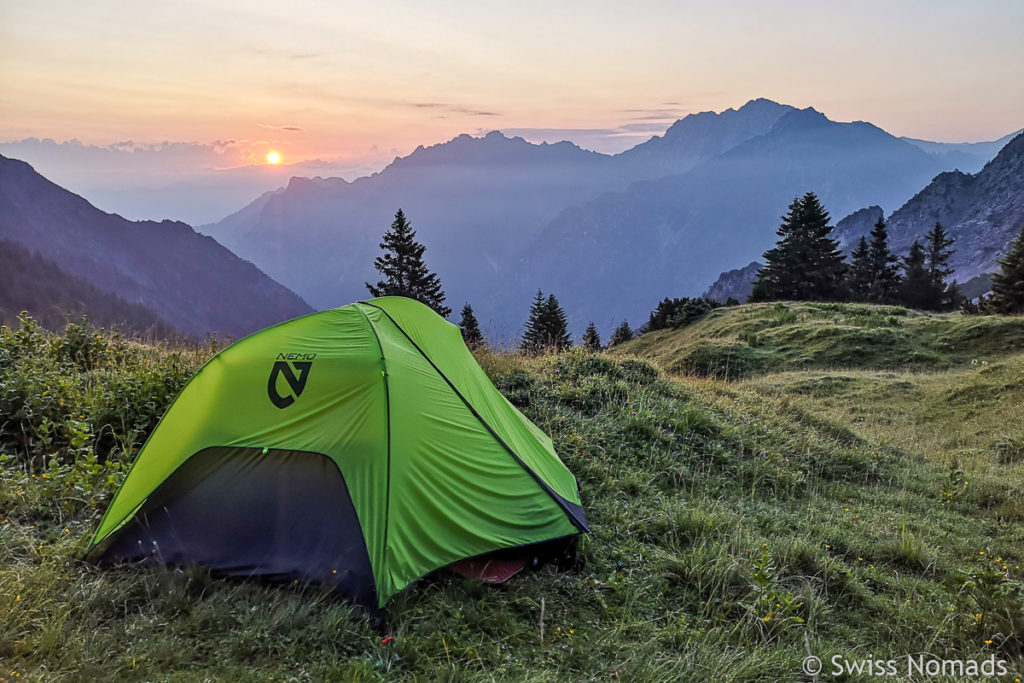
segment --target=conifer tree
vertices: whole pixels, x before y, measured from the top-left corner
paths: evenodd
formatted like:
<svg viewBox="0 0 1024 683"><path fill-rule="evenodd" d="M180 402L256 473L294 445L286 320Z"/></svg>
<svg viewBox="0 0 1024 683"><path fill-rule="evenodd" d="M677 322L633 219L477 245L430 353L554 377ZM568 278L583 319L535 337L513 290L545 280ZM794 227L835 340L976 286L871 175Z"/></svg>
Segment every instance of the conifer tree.
<svg viewBox="0 0 1024 683"><path fill-rule="evenodd" d="M868 263L870 278L867 300L876 303L892 303L897 295L900 282L898 258L889 248L887 228L884 219L880 217L870 234L868 257Z"/></svg>
<svg viewBox="0 0 1024 683"><path fill-rule="evenodd" d="M567 322L565 314L558 302L556 297L552 294L545 298L539 289L531 305L530 315L528 319L521 344L521 348L526 352L532 354L540 353L546 350L561 350L571 345L570 338L567 329Z"/></svg>
<svg viewBox="0 0 1024 683"><path fill-rule="evenodd" d="M582 339L582 346L589 351L599 351L601 348L601 342L600 337L596 328L595 324L592 320L586 329Z"/></svg>
<svg viewBox="0 0 1024 683"><path fill-rule="evenodd" d="M546 309L548 337L548 345L559 351L563 350L571 346L571 339L567 327L567 318L565 313L554 294L550 294L546 303Z"/></svg>
<svg viewBox="0 0 1024 683"><path fill-rule="evenodd" d="M934 226L925 236L926 242L924 246L926 250L928 271L930 281L939 289L945 289L945 279L954 272L948 265L949 260L956 251L949 248L955 242L948 234L940 222L936 222Z"/></svg>
<svg viewBox="0 0 1024 683"><path fill-rule="evenodd" d="M847 273L847 287L854 301L868 301L871 282L871 271L869 259L870 252L866 237L861 236L856 247L851 255L852 260Z"/></svg>
<svg viewBox="0 0 1024 683"><path fill-rule="evenodd" d="M415 239L416 234L405 217L403 212L400 208L396 213L390 230L386 231L379 246L385 253L374 260L374 267L385 277L374 286L369 283L364 283L372 296L403 296L415 299L429 306L443 317L447 318L451 313L451 309L444 305L445 297L440 281L436 273L429 271L422 258L426 247Z"/></svg>
<svg viewBox="0 0 1024 683"><path fill-rule="evenodd" d="M1007 315L1019 315L1024 314L1024 228L1012 244L1004 258L1000 260L1001 271L993 276L992 283L992 293L988 301L989 308L995 312Z"/></svg>
<svg viewBox="0 0 1024 683"><path fill-rule="evenodd" d="M612 347L630 340L634 338L634 332L625 319L615 330L609 342L609 347Z"/></svg>
<svg viewBox="0 0 1024 683"><path fill-rule="evenodd" d="M845 293L844 280L846 266L836 241L828 237L832 229L829 223L829 216L814 193L808 192L802 197L794 198L777 233L781 237L774 248L764 253L765 265L759 272L749 301L792 300L835 300L843 298Z"/></svg>
<svg viewBox="0 0 1024 683"><path fill-rule="evenodd" d="M467 346L472 349L481 345L485 342L477 320L469 303L467 301L462 310L459 325L464 340Z"/></svg>
<svg viewBox="0 0 1024 683"><path fill-rule="evenodd" d="M946 278L954 272L948 265L949 260L956 251L950 248L954 241L948 234L940 223L936 222L933 228L925 236L926 241L925 246L927 267L931 289L932 304L927 307L934 310L951 310L958 306L961 296L955 282L946 285Z"/></svg>
<svg viewBox="0 0 1024 683"><path fill-rule="evenodd" d="M910 308L921 309L926 308L931 300L931 284L927 267L927 251L915 240L907 256L903 258L902 267L905 274L899 288L899 302Z"/></svg>
<svg viewBox="0 0 1024 683"><path fill-rule="evenodd" d="M545 346L544 316L546 309L546 300L539 289L532 302L528 319L526 323L521 345L522 350L527 353L534 354L539 353Z"/></svg>

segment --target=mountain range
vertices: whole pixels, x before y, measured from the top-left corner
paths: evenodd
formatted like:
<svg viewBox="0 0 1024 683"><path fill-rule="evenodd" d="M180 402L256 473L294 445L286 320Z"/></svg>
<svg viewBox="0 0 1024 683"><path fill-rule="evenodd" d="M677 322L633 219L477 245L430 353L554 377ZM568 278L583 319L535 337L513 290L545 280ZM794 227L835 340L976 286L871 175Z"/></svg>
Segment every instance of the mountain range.
<svg viewBox="0 0 1024 683"><path fill-rule="evenodd" d="M378 244L398 208L402 208L427 248L426 261L440 275L451 301L458 303L500 285L509 257L537 238L539 230L566 205L583 201L617 185L610 167L611 157L580 149L569 143L534 145L493 132L481 139L463 135L441 145L417 148L411 155L394 161L384 171L358 180L293 178L284 189L265 194L245 208L214 225L199 228L300 294L316 308L329 308L368 296L363 282L376 281L373 260L380 252Z"/></svg>
<svg viewBox="0 0 1024 683"><path fill-rule="evenodd" d="M836 233L852 241L890 211L894 245L909 244L921 223L941 214L962 247L954 261L960 278L989 270L1019 214L1020 187L1004 176L1022 177L1020 166L1002 154L975 174L1005 141L961 145L897 138L867 122L833 122L820 112L757 99L737 109L689 115L641 145L615 156L590 152L570 143L536 144L495 131L481 137L463 135L398 158L380 172L354 180L296 177L218 222L198 228L207 238L180 222L131 221L103 211L41 177L25 163L0 156L0 237L29 250L36 272L61 270L60 282L76 279L139 308L134 315L141 325L149 316L191 336L217 330L235 336L305 312L344 304L368 296L364 283L378 279L372 263L396 210L402 208L425 246L427 266L439 274L454 310L469 301L492 342L516 338L537 290L557 294L577 335L593 319L604 337L622 319L638 324L663 297L698 296L724 269L748 262L708 292L741 291L761 254L775 242L779 218L794 197L813 190L833 216L843 216ZM86 307L83 301L55 295L68 310Z"/></svg>
<svg viewBox="0 0 1024 683"><path fill-rule="evenodd" d="M21 285L35 281L34 295L49 302L43 306L46 316L53 316L52 306L63 307L69 314L99 314L98 322L125 322L135 330L141 326L168 327L187 335L201 337L213 331L236 337L312 310L303 300L209 237L201 235L182 222L134 222L99 210L84 199L48 181L24 162L0 156L0 239L18 246L6 254L5 261ZM129 303L122 317L101 312L112 305L110 296ZM14 307L12 286L5 288L5 294L13 298L5 304ZM60 289L47 297L43 289L56 286Z"/></svg>
<svg viewBox="0 0 1024 683"><path fill-rule="evenodd" d="M521 261L519 298L525 295L530 282L543 282L542 287L565 293L565 305L577 327L591 318L607 325L611 322L596 316L626 317L650 307L663 296L697 296L726 265L751 262L774 242L778 220L794 197L813 190L829 210L840 215L866 204L865 198L896 208L942 169L938 158L867 123L835 123L813 109L787 111L766 134L756 136L680 175L634 184L624 193L608 194L580 207L567 210L546 228L543 239L536 242ZM562 265L558 256L572 250L576 256Z"/></svg>
<svg viewBox="0 0 1024 683"><path fill-rule="evenodd" d="M842 216L870 203L896 210L938 174L960 164L978 167L999 144L960 146L897 138L867 122L838 123L817 112L759 99L721 113L703 112L680 119L663 134L614 157L587 151L569 143L535 144L493 132L479 138L463 135L443 144L420 148L376 174L356 180L292 178L287 187L264 195L232 216L201 228L321 309L367 296L364 282L376 280L372 264L381 236L401 207L426 247L426 264L440 275L454 309L469 300L492 340L513 338L526 318L530 300L538 289L556 294L568 312L572 330L578 334L590 319L606 334L619 320L641 318L663 296L697 296L726 266L753 261L774 242L778 219L794 196L814 190L834 216Z"/></svg>

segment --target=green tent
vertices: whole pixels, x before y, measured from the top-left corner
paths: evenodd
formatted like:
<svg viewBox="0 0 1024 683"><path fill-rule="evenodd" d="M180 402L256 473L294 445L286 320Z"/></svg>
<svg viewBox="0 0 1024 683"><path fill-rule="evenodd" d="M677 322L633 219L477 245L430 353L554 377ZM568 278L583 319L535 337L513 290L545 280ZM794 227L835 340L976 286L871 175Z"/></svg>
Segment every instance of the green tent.
<svg viewBox="0 0 1024 683"><path fill-rule="evenodd" d="M189 381L147 441L100 523L87 556L104 564L126 561L205 566L217 575L260 577L275 581L318 581L361 603L379 607L415 579L454 562L500 550L573 537L587 528L575 478L558 459L548 438L495 389L463 343L459 329L416 300L386 296L302 317L254 333L216 355Z"/></svg>

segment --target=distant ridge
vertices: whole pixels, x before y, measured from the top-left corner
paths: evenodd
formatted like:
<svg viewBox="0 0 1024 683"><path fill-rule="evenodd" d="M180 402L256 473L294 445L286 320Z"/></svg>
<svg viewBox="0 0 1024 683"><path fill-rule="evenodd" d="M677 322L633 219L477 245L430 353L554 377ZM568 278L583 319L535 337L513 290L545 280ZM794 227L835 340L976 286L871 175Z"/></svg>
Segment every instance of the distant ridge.
<svg viewBox="0 0 1024 683"><path fill-rule="evenodd" d="M920 148L928 153L941 157L946 167L959 170L966 173L977 173L990 160L1011 140L1024 131L1021 129L993 141L969 143L941 143L905 137L901 139Z"/></svg>
<svg viewBox="0 0 1024 683"><path fill-rule="evenodd" d="M745 303L752 292L754 283L763 265L756 260L744 267L723 272L702 296L724 304L731 298L741 303Z"/></svg>
<svg viewBox="0 0 1024 683"><path fill-rule="evenodd" d="M111 293L102 290L60 268L57 264L15 242L0 239L0 323L16 328L18 315L25 310L45 328L52 330L62 329L67 321L87 316L92 324L108 328L115 328L131 334L150 334L160 337L174 336L173 328L144 306L127 302Z"/></svg>
<svg viewBox="0 0 1024 683"><path fill-rule="evenodd" d="M791 106L779 104L770 100L759 98L748 102L738 109L728 109L720 113L708 111L688 115L672 124L662 136L656 136L618 155L619 163L628 167L630 175L636 180L655 179L688 171L700 163L726 152L744 141L769 132L782 116L794 110Z"/></svg>
<svg viewBox="0 0 1024 683"><path fill-rule="evenodd" d="M940 173L887 219L891 248L904 254L915 240L923 240L925 234L939 221L956 241L953 246L956 251L950 262L956 280L961 284L999 270L998 262L1009 243L1024 227L1024 132L1011 140L975 175L954 171ZM870 230L870 226L863 222L843 226L838 232L841 240L848 244Z"/></svg>
<svg viewBox="0 0 1024 683"><path fill-rule="evenodd" d="M185 224L173 222L131 222L119 216L100 211L80 197L48 181L23 162L0 156L0 237L34 251L68 273L96 287L149 310L178 331L198 337L215 331L236 337L312 310L300 299L209 237L201 236Z"/></svg>
<svg viewBox="0 0 1024 683"><path fill-rule="evenodd" d="M347 183L339 179L291 179L286 188L260 197L252 204L204 230L318 307L329 307L366 296L364 282L376 279L371 263L379 251L378 244L398 208L403 209L419 239L427 248L425 259L430 268L440 274L450 301L466 301L498 285L510 256L522 250L565 205L588 200L607 190L625 186L615 175L613 157L587 151L569 143L535 144L493 131L482 137L461 135L445 143L417 148L411 155L397 159L379 173ZM309 252L294 248L297 239L317 246Z"/></svg>

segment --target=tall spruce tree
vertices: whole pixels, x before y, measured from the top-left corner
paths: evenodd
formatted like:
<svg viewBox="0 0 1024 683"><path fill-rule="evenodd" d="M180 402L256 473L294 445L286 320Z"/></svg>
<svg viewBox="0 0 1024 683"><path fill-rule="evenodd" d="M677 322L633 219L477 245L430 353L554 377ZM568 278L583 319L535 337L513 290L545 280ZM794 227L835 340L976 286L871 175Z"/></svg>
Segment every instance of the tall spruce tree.
<svg viewBox="0 0 1024 683"><path fill-rule="evenodd" d="M634 332L627 321L624 320L614 331L612 336L609 341L609 348L628 341L632 340L634 336Z"/></svg>
<svg viewBox="0 0 1024 683"><path fill-rule="evenodd" d="M904 275L899 288L898 299L901 304L914 309L925 309L932 300L931 282L929 276L927 266L927 255L926 251L919 242L915 241L907 254L903 259L902 264Z"/></svg>
<svg viewBox="0 0 1024 683"><path fill-rule="evenodd" d="M485 342L477 320L469 303L467 302L462 309L459 325L464 340L467 346L472 349L481 345Z"/></svg>
<svg viewBox="0 0 1024 683"><path fill-rule="evenodd" d="M521 344L522 350L533 355L549 350L561 350L571 346L570 337L567 330L567 320L564 311L559 304L556 297L551 293L546 299L539 289L531 305L530 315L528 319Z"/></svg>
<svg viewBox="0 0 1024 683"><path fill-rule="evenodd" d="M936 222L934 226L925 236L926 266L928 271L932 300L928 308L935 310L951 310L959 306L961 296L955 282L946 285L946 278L954 272L948 265L949 260L955 252L951 247L954 241L948 234L940 223Z"/></svg>
<svg viewBox="0 0 1024 683"><path fill-rule="evenodd" d="M870 251L866 237L861 236L856 247L851 254L851 263L847 272L847 288L853 301L868 301L871 283Z"/></svg>
<svg viewBox="0 0 1024 683"><path fill-rule="evenodd" d="M541 290L538 290L531 304L530 311L520 346L523 351L530 354L535 354L541 352L545 345L545 321L546 301Z"/></svg>
<svg viewBox="0 0 1024 683"><path fill-rule="evenodd" d="M949 260L956 251L950 248L955 241L948 234L940 222L936 222L934 226L925 236L926 241L924 246L926 250L929 278L938 288L945 288L945 279L954 272L948 265Z"/></svg>
<svg viewBox="0 0 1024 683"><path fill-rule="evenodd" d="M792 300L835 300L845 298L844 278L846 266L836 241L828 237L832 229L829 223L829 215L813 192L808 192L802 197L794 198L777 232L780 238L775 247L764 253L765 265L759 272L749 301Z"/></svg>
<svg viewBox="0 0 1024 683"><path fill-rule="evenodd" d="M384 233L383 240L379 246L385 253L374 260L374 267L385 277L374 286L369 283L364 283L372 296L402 296L415 299L430 307L443 317L447 318L451 313L451 309L443 304L446 298L437 274L429 271L422 258L426 247L415 239L416 234L405 217L403 211L399 209L389 230Z"/></svg>
<svg viewBox="0 0 1024 683"><path fill-rule="evenodd" d="M1024 228L1010 246L1004 258L1000 260L1001 270L992 277L992 293L988 301L988 307L995 312L1007 315L1019 315L1024 314Z"/></svg>
<svg viewBox="0 0 1024 683"><path fill-rule="evenodd" d="M559 351L571 347L571 338L568 332L567 325L567 318L565 313L554 294L549 294L546 304L546 311L548 326L548 330L549 346Z"/></svg>
<svg viewBox="0 0 1024 683"><path fill-rule="evenodd" d="M891 303L897 298L900 283L899 266L899 260L896 254L889 249L887 228L884 220L881 216L870 233L868 260L870 279L867 300L874 303Z"/></svg>
<svg viewBox="0 0 1024 683"><path fill-rule="evenodd" d="M582 346L589 351L599 351L601 348L601 340L599 334L593 321L591 321L585 331L582 340Z"/></svg>

